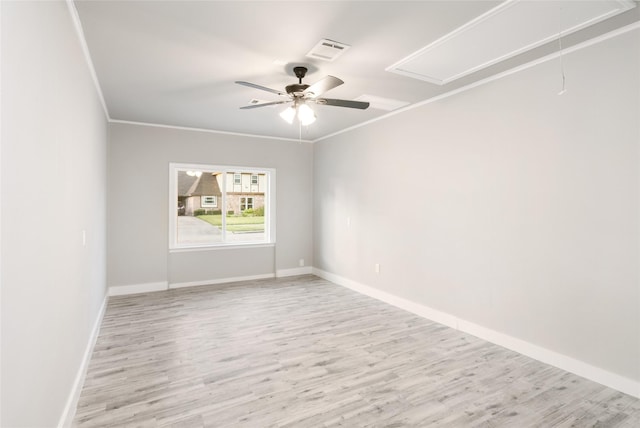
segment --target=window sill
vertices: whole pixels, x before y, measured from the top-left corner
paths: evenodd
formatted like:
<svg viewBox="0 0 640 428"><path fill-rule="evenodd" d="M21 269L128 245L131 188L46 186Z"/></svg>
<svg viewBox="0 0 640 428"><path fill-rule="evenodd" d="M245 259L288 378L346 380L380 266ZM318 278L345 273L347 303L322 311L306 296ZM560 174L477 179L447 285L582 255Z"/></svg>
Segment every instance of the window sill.
<svg viewBox="0 0 640 428"><path fill-rule="evenodd" d="M271 243L242 243L226 244L208 245L196 246L173 248L169 248L169 253L179 253L186 252L220 250L236 249L255 248L260 248L275 247L275 242Z"/></svg>

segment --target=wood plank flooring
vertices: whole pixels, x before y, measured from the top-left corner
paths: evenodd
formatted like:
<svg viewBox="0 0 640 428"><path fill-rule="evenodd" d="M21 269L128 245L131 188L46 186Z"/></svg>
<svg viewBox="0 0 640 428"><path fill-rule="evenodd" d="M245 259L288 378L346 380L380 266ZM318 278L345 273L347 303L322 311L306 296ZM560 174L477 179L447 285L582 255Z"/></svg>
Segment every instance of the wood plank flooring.
<svg viewBox="0 0 640 428"><path fill-rule="evenodd" d="M189 288L131 296L111 297L78 404L74 426L84 427L410 427L640 427L640 400L356 293L313 276L298 277Z"/></svg>

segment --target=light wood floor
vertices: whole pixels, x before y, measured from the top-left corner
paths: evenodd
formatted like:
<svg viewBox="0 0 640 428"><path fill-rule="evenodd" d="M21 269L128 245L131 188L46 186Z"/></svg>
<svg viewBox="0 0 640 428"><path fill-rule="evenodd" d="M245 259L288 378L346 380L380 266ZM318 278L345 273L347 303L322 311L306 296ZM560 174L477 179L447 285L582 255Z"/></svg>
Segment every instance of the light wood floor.
<svg viewBox="0 0 640 428"><path fill-rule="evenodd" d="M640 400L361 295L313 276L299 277L190 288L110 299L79 403L74 424L79 427L109 426L236 427L593 427L640 427Z"/></svg>

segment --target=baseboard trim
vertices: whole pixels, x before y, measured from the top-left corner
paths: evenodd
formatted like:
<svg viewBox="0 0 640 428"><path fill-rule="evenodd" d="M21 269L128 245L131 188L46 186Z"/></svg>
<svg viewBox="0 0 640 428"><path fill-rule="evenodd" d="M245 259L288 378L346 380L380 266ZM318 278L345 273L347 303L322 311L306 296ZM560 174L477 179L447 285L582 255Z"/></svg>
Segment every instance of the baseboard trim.
<svg viewBox="0 0 640 428"><path fill-rule="evenodd" d="M57 426L59 428L66 428L71 427L75 416L76 410L92 354L97 340L108 302L108 296L105 296L97 317L95 321L79 368L64 409Z"/></svg>
<svg viewBox="0 0 640 428"><path fill-rule="evenodd" d="M163 291L168 289L168 283L163 281L164 282L159 282L136 284L129 285L111 286L109 287L108 294L110 296L114 296L135 294L159 291Z"/></svg>
<svg viewBox="0 0 640 428"><path fill-rule="evenodd" d="M505 334L459 318L447 313L422 305L363 284L317 268L312 268L313 274L334 283L428 319L466 333L556 367L640 399L640 382L633 380L573 358Z"/></svg>
<svg viewBox="0 0 640 428"><path fill-rule="evenodd" d="M263 279L273 278L276 276L272 273L264 274L248 276L224 278L190 282L170 283L168 287L171 289L183 288L196 286L213 285L236 282Z"/></svg>
<svg viewBox="0 0 640 428"><path fill-rule="evenodd" d="M276 278L285 277L312 274L313 270L312 266L306 266L302 267L287 269L276 270Z"/></svg>

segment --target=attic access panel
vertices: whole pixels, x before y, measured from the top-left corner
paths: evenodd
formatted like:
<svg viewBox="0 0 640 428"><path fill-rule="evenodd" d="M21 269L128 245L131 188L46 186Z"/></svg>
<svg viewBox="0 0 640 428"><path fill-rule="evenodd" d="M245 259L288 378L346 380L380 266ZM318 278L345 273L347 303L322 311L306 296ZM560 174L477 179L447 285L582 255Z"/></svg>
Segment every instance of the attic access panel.
<svg viewBox="0 0 640 428"><path fill-rule="evenodd" d="M635 2L628 0L558 1L532 1L508 0L503 3L387 68L388 71L437 84L443 85L504 60L552 41L562 35L572 33L635 7Z"/></svg>

